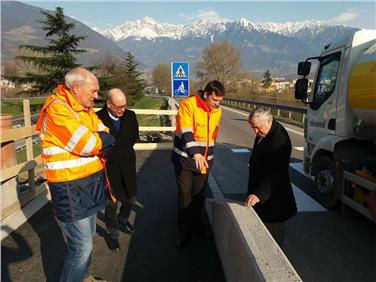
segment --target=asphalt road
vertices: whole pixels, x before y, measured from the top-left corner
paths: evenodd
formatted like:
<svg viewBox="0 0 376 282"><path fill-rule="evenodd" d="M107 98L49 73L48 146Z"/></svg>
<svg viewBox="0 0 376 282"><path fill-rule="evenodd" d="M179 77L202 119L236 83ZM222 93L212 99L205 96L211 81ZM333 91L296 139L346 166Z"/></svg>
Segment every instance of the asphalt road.
<svg viewBox="0 0 376 282"><path fill-rule="evenodd" d="M345 214L338 210L326 210L315 200L314 183L301 172L304 140L303 129L288 124L284 124L290 136L293 146L292 156L290 168L290 174L298 207L298 214L288 221L286 228L286 237L284 252L304 281L376 281L376 225L366 218L350 210L346 210ZM226 198L244 202L248 177L248 169L247 165L255 136L247 123L248 112L223 107L223 115L219 135L215 150L215 160L212 173L219 187Z"/></svg>

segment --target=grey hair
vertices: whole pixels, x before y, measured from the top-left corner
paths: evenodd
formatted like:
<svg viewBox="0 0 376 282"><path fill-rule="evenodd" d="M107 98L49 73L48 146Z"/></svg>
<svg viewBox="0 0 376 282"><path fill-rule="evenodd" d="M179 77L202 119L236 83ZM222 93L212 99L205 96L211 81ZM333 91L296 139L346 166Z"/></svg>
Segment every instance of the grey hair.
<svg viewBox="0 0 376 282"><path fill-rule="evenodd" d="M65 76L65 84L68 89L72 89L74 83L79 83L80 85L82 81L83 82L87 80L87 75L85 71L88 71L80 66L69 71Z"/></svg>
<svg viewBox="0 0 376 282"><path fill-rule="evenodd" d="M249 116L249 120L256 119L260 122L263 123L265 123L273 119L273 117L269 109L265 107L258 107L250 112Z"/></svg>

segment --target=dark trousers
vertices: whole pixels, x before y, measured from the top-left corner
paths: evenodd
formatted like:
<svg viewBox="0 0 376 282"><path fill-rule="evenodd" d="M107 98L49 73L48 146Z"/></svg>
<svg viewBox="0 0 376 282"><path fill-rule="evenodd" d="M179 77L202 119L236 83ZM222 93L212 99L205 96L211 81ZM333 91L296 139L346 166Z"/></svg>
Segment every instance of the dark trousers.
<svg viewBox="0 0 376 282"><path fill-rule="evenodd" d="M178 190L178 201L177 222L180 239L184 239L190 236L193 230L197 228L201 231L206 229L204 227L206 215L204 208L205 196L205 189L207 185L208 178L208 174L200 174L183 168L179 166L175 166L175 172Z"/></svg>
<svg viewBox="0 0 376 282"><path fill-rule="evenodd" d="M285 234L285 222L281 222L277 223L264 223L266 227L276 242L279 246L281 249L283 246L283 245Z"/></svg>
<svg viewBox="0 0 376 282"><path fill-rule="evenodd" d="M110 232L111 237L115 238L119 237L119 225L122 224L126 224L128 220L131 211L134 205L135 201L135 197L134 197L121 204L119 201L116 203L111 202L110 200L108 204L105 208L105 221L107 230ZM119 202L120 204L119 214L118 212L118 208Z"/></svg>

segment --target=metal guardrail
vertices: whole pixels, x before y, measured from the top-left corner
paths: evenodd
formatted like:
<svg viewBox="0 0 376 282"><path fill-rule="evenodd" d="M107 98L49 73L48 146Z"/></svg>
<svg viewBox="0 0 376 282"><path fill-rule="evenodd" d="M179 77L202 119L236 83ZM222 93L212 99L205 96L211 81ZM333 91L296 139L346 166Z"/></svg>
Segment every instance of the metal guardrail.
<svg viewBox="0 0 376 282"><path fill-rule="evenodd" d="M268 103L255 101L236 99L225 98L222 103L225 105L233 105L237 107L248 109L255 108L258 106L263 106L269 108L271 111L272 109L277 110L276 116L279 117L284 117L281 112L287 112L287 115L289 119L294 120L292 117L292 113L296 113L301 115L301 119L295 121L305 124L304 123L304 122L307 110L306 107L297 107L277 104L273 103Z"/></svg>

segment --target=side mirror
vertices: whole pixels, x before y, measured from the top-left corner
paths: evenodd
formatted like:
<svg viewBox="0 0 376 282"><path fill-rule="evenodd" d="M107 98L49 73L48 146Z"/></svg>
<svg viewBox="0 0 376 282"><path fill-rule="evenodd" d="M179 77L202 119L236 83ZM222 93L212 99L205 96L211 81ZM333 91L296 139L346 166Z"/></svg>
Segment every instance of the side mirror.
<svg viewBox="0 0 376 282"><path fill-rule="evenodd" d="M304 100L307 98L308 84L308 79L304 78L300 78L302 79L298 79L295 84L295 98L297 99Z"/></svg>
<svg viewBox="0 0 376 282"><path fill-rule="evenodd" d="M298 71L296 72L300 75L305 76L309 75L311 67L311 62L304 61L306 62L299 62L298 67Z"/></svg>

